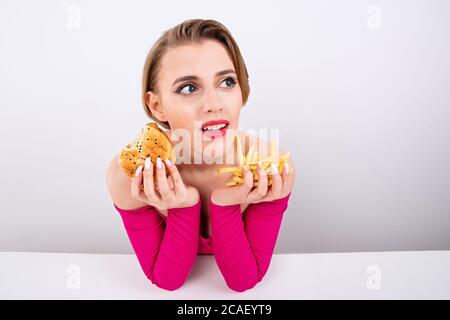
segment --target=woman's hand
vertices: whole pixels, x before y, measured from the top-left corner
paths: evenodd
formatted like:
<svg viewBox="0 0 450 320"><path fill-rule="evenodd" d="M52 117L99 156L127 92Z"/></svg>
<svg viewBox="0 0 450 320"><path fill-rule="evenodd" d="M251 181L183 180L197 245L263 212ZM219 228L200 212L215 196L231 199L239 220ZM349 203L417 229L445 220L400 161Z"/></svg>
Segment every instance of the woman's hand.
<svg viewBox="0 0 450 320"><path fill-rule="evenodd" d="M270 201L282 198L286 196L291 192L294 182L294 177L293 166L286 163L280 176L275 165L271 166L272 183L269 188L267 174L259 164L257 168L258 176L258 183L257 187L253 188L253 174L247 167L243 166L244 178L244 182L241 186L227 187L214 190L211 195L211 201L215 204L224 206L224 205L247 204L256 203L266 201Z"/></svg>
<svg viewBox="0 0 450 320"><path fill-rule="evenodd" d="M174 208L180 208L192 206L199 202L200 196L198 190L195 188L184 184L177 168L175 164L168 160L162 161L158 156L156 169L149 158L146 159L144 169L141 165L136 171L136 175L132 178L131 191L131 196L135 199L153 206L160 210L164 210ZM166 174L166 165L169 172L169 178ZM156 179L154 179L154 170L156 170ZM143 191L141 186L143 183Z"/></svg>

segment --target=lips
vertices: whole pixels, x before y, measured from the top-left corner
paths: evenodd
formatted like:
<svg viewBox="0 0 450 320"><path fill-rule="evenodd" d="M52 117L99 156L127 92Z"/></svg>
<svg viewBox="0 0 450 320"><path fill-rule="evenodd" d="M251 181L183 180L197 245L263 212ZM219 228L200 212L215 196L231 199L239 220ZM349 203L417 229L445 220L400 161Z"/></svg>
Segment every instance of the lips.
<svg viewBox="0 0 450 320"><path fill-rule="evenodd" d="M230 124L228 123L230 122L224 119L220 119L218 120L214 120L203 123L201 127L202 131L205 127L210 126L223 124L227 125Z"/></svg>
<svg viewBox="0 0 450 320"><path fill-rule="evenodd" d="M222 119L218 119L220 120L215 120L206 122L201 126L202 135L210 138L211 139L219 138L225 136L227 132L229 121ZM222 124L226 125L223 128L215 130L203 130L205 127L217 125L221 125Z"/></svg>

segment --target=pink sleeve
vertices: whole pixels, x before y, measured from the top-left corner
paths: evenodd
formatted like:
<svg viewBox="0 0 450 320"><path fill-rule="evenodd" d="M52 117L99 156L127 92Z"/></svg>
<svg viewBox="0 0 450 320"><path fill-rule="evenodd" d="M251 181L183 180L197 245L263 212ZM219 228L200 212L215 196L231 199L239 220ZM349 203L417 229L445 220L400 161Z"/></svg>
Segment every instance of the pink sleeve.
<svg viewBox="0 0 450 320"><path fill-rule="evenodd" d="M268 202L263 202L249 205L242 216L240 204L224 206L217 205L210 201L212 240L215 260L229 288L241 292L254 287L263 277L268 270L278 235L283 215L288 206L288 202L291 192L286 197Z"/></svg>
<svg viewBox="0 0 450 320"><path fill-rule="evenodd" d="M157 210L152 206L148 206L132 210L125 210L118 208L114 203L114 206L120 214L129 239L142 269L147 277L154 284L161 288L168 290L174 290L182 286L186 279L196 259L198 246L201 203L201 198L198 203L190 207L180 208L168 209L168 215L165 221Z"/></svg>

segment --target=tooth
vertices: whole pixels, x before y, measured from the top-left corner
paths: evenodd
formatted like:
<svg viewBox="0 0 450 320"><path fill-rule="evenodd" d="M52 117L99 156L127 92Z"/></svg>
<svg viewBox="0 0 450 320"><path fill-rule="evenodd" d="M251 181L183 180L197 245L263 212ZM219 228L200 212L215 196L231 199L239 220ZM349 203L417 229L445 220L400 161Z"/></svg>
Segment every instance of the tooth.
<svg viewBox="0 0 450 320"><path fill-rule="evenodd" d="M203 129L206 130L211 130L209 131L215 130L219 130L226 126L225 124L220 124L218 125L208 126Z"/></svg>

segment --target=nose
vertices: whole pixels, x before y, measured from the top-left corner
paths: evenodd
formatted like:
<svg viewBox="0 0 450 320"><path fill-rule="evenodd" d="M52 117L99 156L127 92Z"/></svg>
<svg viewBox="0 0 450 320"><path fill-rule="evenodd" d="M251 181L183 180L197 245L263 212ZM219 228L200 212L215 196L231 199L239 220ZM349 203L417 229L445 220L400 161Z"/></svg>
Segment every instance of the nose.
<svg viewBox="0 0 450 320"><path fill-rule="evenodd" d="M221 102L217 94L214 90L210 90L207 94L204 102L203 107L204 112L213 112L222 111L223 107Z"/></svg>

